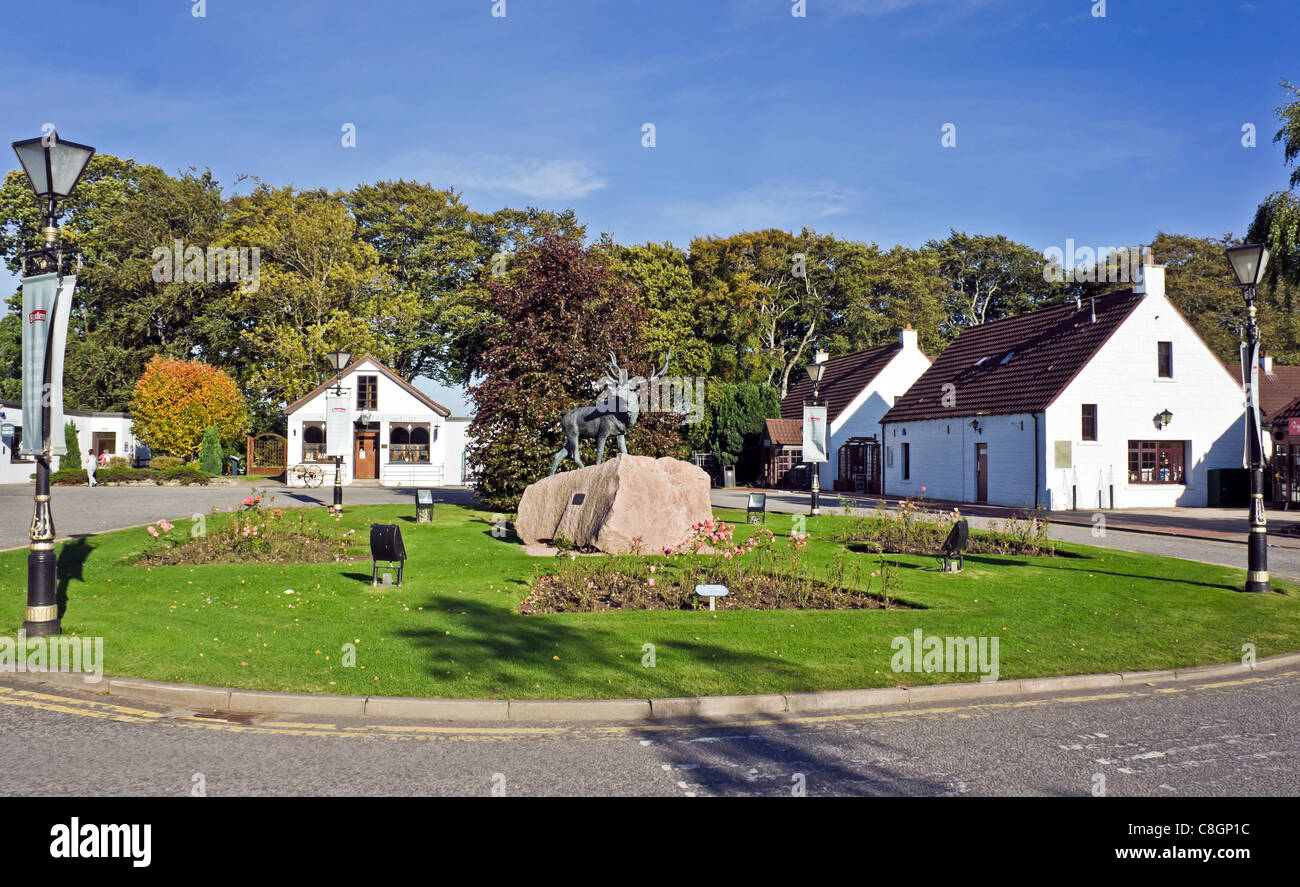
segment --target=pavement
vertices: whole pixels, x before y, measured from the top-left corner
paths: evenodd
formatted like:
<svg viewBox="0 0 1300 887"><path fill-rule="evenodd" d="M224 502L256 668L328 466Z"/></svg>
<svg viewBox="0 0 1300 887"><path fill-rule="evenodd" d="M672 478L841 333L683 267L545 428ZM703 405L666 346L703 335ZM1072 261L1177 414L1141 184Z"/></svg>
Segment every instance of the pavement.
<svg viewBox="0 0 1300 887"><path fill-rule="evenodd" d="M381 719L310 715L253 715L116 699L0 678L0 795L26 796L574 796L1106 796L1187 797L1300 795L1300 669L1290 667L1174 682L1155 680L1091 691L1065 690L1031 697L934 701L813 715L719 717L678 722L513 724Z"/></svg>

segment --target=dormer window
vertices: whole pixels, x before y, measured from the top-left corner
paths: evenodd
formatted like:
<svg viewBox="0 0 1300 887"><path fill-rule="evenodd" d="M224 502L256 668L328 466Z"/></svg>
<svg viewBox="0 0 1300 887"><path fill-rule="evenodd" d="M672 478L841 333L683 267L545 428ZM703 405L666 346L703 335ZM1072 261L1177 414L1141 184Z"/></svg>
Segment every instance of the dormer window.
<svg viewBox="0 0 1300 887"><path fill-rule="evenodd" d="M988 360L988 356L983 356L976 361L973 366L973 369L978 369Z"/></svg>
<svg viewBox="0 0 1300 887"><path fill-rule="evenodd" d="M1001 360L999 363L999 366L1005 366L1011 361L1015 354L1015 352L1013 351L1007 353Z"/></svg>

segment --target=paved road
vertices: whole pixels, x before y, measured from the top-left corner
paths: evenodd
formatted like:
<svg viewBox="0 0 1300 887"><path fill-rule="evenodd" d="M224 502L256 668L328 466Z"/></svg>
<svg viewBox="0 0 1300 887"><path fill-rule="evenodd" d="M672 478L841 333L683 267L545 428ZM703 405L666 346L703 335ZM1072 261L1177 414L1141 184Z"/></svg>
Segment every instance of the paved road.
<svg viewBox="0 0 1300 887"><path fill-rule="evenodd" d="M750 718L714 725L595 726L577 724L504 726L290 717L206 716L0 679L0 795L189 795L200 773L207 795L490 795L495 787L507 795L788 796L801 784L808 795L911 796L976 795L1090 796L1103 779L1107 796L1263 796L1300 794L1300 670L1099 691L782 719Z"/></svg>

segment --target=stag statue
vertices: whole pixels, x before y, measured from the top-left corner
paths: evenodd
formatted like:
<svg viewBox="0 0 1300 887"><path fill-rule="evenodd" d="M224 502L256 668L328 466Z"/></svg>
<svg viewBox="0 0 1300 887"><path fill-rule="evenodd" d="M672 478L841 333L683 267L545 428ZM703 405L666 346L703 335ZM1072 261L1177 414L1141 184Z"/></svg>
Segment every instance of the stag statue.
<svg viewBox="0 0 1300 887"><path fill-rule="evenodd" d="M558 423L564 432L566 443L554 456L550 474L554 475L564 458L568 457L580 468L584 468L579 449L582 440L596 440L596 464L601 464L607 439L612 435L616 437L619 454L627 455L625 433L636 424L640 410L639 389L643 381L653 385L666 374L671 354L671 348L664 360L663 367L647 380L640 377L628 378L625 371L618 366L616 356L611 351L609 366L611 374L602 396L596 404L577 407L567 412Z"/></svg>

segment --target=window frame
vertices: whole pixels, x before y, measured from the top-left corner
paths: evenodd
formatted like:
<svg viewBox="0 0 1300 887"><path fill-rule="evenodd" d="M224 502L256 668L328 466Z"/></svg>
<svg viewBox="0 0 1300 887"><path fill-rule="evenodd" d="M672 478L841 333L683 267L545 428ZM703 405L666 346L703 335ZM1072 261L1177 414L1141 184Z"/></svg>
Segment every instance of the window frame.
<svg viewBox="0 0 1300 887"><path fill-rule="evenodd" d="M360 411L364 410L371 411L378 410L378 375L358 374L356 378L356 409ZM363 394L368 395L363 401Z"/></svg>
<svg viewBox="0 0 1300 887"><path fill-rule="evenodd" d="M1081 407L1081 441L1098 442L1098 403L1083 403Z"/></svg>
<svg viewBox="0 0 1300 887"><path fill-rule="evenodd" d="M1157 378L1166 378L1171 379L1174 377L1173 370L1173 341L1157 341Z"/></svg>
<svg viewBox="0 0 1300 887"><path fill-rule="evenodd" d="M1190 441L1180 440L1128 440L1127 478L1129 484L1148 486L1186 486L1186 472L1188 445ZM1162 454L1169 454L1168 468L1169 474L1167 479L1159 478L1162 473L1161 458ZM1173 454L1178 453L1178 463L1174 461ZM1144 479L1143 474L1149 474L1150 479ZM1144 457L1149 456L1149 463ZM1177 463L1177 470L1173 469Z"/></svg>

